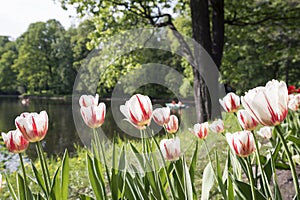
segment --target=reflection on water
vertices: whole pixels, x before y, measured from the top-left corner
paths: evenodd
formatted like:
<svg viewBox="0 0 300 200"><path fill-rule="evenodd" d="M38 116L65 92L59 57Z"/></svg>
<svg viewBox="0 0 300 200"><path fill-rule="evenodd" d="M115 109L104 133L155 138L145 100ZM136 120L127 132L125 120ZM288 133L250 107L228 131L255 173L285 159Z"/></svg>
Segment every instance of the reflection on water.
<svg viewBox="0 0 300 200"><path fill-rule="evenodd" d="M28 105L23 105L20 99L16 98L0 97L0 132L7 132L10 130L15 129L15 125L14 122L15 118L23 112L39 112L43 110L47 111L49 118L49 127L48 132L45 138L42 142L45 151L50 155L52 155L64 152L65 147L70 151L74 151L74 143L80 143L74 124L72 114L72 109L71 102L68 102L61 100L31 99ZM28 157L36 157L35 152L35 148L33 144L31 144L27 151Z"/></svg>
<svg viewBox="0 0 300 200"><path fill-rule="evenodd" d="M48 132L45 138L42 142L43 147L45 151L49 155L53 155L62 154L66 147L70 153L75 150L74 144L82 145L79 137L75 127L72 112L72 101L44 99L31 99L27 105L23 105L21 99L14 97L0 97L0 132L7 132L10 130L15 129L15 125L14 122L15 118L23 112L39 112L43 110L47 111L49 118L49 123ZM116 133L121 133L121 130L117 126L113 118L110 107L108 102L105 102L107 106L107 110L105 122L101 127L105 133L110 138ZM26 152L30 158L36 158L35 146L31 144Z"/></svg>
<svg viewBox="0 0 300 200"><path fill-rule="evenodd" d="M0 97L0 132L7 132L15 128L14 119L23 112L39 112L43 110L47 111L49 118L49 124L48 133L42 143L44 150L49 155L61 155L67 147L69 152L74 152L75 148L74 144L82 145L78 134L75 127L72 112L72 101L41 99L30 99L28 105L23 105L20 99L13 97ZM107 110L105 122L102 126L103 131L109 139L115 134L122 136L123 134L121 130L116 123L110 107L110 102L106 102ZM191 115L191 109L187 109L183 114L186 121L185 124L191 124L193 123L194 114ZM6 149L0 148L0 164L3 159L13 160L12 154L8 154ZM31 144L26 152L29 158L36 158L36 153L34 144ZM119 120L126 126L135 129L131 125L123 120ZM155 124L151 123L154 129ZM181 129L185 125L181 124ZM124 102L120 102L120 104L124 104ZM118 110L120 106L116 106ZM120 117L124 119L124 116Z"/></svg>

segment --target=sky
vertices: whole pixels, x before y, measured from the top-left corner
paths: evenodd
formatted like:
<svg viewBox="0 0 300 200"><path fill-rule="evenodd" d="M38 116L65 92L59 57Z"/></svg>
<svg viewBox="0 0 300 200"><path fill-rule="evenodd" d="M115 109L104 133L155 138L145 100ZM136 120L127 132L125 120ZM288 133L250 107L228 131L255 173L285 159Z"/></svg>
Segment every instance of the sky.
<svg viewBox="0 0 300 200"><path fill-rule="evenodd" d="M75 9L70 10L66 11L62 9L58 1L56 3L52 0L0 0L0 35L10 36L15 39L25 32L30 24L39 21L45 22L49 19L57 19L66 29L77 22L79 21L75 19L76 14Z"/></svg>

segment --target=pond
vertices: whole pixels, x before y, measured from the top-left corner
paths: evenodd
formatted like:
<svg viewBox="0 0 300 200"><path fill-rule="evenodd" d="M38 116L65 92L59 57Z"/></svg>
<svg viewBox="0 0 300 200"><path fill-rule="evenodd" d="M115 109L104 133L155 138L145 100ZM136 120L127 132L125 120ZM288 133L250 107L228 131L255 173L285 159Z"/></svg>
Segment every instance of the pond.
<svg viewBox="0 0 300 200"><path fill-rule="evenodd" d="M74 144L83 145L81 140L83 133L79 136L73 120L72 105L71 100L31 99L27 105L23 105L18 97L0 97L0 132L4 132L6 133L10 130L14 130L15 128L14 119L23 112L39 112L43 110L47 111L49 118L49 123L48 132L44 140L41 141L45 152L49 155L61 155L67 147L69 152L74 152L76 149ZM104 102L107 106L107 110L105 122L102 126L103 131L110 139L115 133L122 137L123 133L122 125L129 127L133 130L135 129L125 121L120 119L125 117L120 115L117 121L122 121L122 124L115 122L112 110L119 110L119 105L124 104L125 101L121 101L113 107L117 107L111 110L110 102ZM37 157L34 144L31 144L26 152L27 156L33 159ZM9 158L4 156L8 152L2 152L0 148L0 162ZM156 126L155 123L151 123L151 128L159 131L160 127ZM163 101L154 105L154 108L163 105ZM185 112L189 112L189 115L184 115L190 117L190 109L182 111ZM79 120L83 123L81 119Z"/></svg>
<svg viewBox="0 0 300 200"><path fill-rule="evenodd" d="M49 125L48 132L45 138L42 142L45 151L50 155L54 155L63 152L66 147L70 152L75 150L74 144L81 144L77 133L74 124L72 113L72 106L71 101L58 100L40 99L30 99L28 105L22 105L21 100L16 97L0 97L0 132L4 132L6 133L10 130L16 129L14 124L15 118L23 112L39 112L43 110L47 111L49 118ZM30 144L27 153L29 157L35 157L35 148L33 144Z"/></svg>

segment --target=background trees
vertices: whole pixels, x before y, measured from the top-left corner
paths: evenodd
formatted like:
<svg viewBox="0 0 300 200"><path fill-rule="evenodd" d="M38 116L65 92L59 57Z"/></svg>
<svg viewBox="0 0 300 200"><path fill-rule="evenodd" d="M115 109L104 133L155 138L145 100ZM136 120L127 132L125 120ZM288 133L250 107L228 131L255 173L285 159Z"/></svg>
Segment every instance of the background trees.
<svg viewBox="0 0 300 200"><path fill-rule="evenodd" d="M96 26L96 31L93 36L94 45L108 36L124 29L129 29L133 27L143 27L147 26L160 27L168 27L174 31L174 35L185 50L193 64L193 78L195 103L198 116L198 121L205 121L211 117L210 102L215 100L209 98L209 94L207 88L203 79L196 69L201 69L201 51L197 48L193 50L189 49L182 37L181 33L175 32L181 28L174 24L175 19L185 16L190 23L190 29L193 37L197 42L201 44L210 55L218 67L222 67L222 78L225 83L231 85L235 88L241 88L239 92L251 87L245 79L251 72L251 76L257 77L257 72L268 70L268 75L256 80L260 83L267 78L281 78L277 73L281 74L279 65L288 65L285 70L288 81L292 75L291 73L291 60L295 63L296 50L292 50L291 42L286 46L278 44L295 37L299 32L299 28L293 25L299 24L299 2L292 0L287 1L277 0L273 1L253 0L240 1L214 0L179 0L175 2L168 0L148 0L144 1L136 0L127 1L123 0L104 1L61 0L63 8L67 3L76 6L79 16L91 16ZM279 59L270 57L276 57L276 54L280 54ZM237 87L236 84L241 82L241 86ZM269 50L273 52L267 56ZM226 57L223 61L223 52ZM224 52L224 43L226 47ZM286 49L290 49L288 53ZM257 65L259 69L255 69Z"/></svg>
<svg viewBox="0 0 300 200"><path fill-rule="evenodd" d="M86 46L89 41L87 34L95 29L93 24L87 20L81 23L77 28L72 27L67 31L57 20L49 20L46 22L38 22L30 24L26 32L21 35L16 41L12 41L9 37L3 36L0 37L0 93L9 94L9 93L16 94L20 93L33 94L55 95L60 94L71 94L77 71L82 61L90 51Z"/></svg>
<svg viewBox="0 0 300 200"><path fill-rule="evenodd" d="M75 76L84 59L92 49L111 36L124 30L141 27L168 27L173 33L172 37L177 39L195 68L201 69L201 60L197 49L189 49L182 38L183 34L192 37L202 45L211 56L220 70L220 80L241 94L248 89L264 83L273 78L285 80L289 84L300 84L298 78L300 74L299 62L300 4L297 0L276 0L272 1L254 0L239 1L235 0L179 0L175 2L170 0L148 0L144 1L136 0L127 1L123 0L106 1L60 0L62 6L71 5L77 8L78 15L88 19L83 22L78 26L66 30L56 21L39 22L31 24L26 32L15 41L11 41L9 37L0 37L0 93L12 93L17 91L31 93L62 94L71 93ZM195 88L195 101L198 112L198 120L203 121L210 116L210 101L208 92L204 82L199 74L188 64L187 60L183 60L174 54L160 51L143 50L133 52L120 58L108 67L98 84L98 92L102 95L109 95L120 77L132 70L137 69L143 64L150 62L167 64L186 76L181 82L180 90L181 94L189 95L185 89L188 84L193 84ZM148 91L153 98L166 98L163 94L172 97L171 92L157 86L149 87L144 86L139 92ZM124 90L132 92L128 84L124 84ZM171 81L173 77L169 76L165 81Z"/></svg>

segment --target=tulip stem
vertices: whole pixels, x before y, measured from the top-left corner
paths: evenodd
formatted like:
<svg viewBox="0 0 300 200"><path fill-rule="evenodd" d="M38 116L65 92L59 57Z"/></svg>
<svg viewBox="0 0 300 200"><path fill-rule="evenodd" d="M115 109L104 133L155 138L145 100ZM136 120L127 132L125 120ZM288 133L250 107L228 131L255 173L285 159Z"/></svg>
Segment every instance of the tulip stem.
<svg viewBox="0 0 300 200"><path fill-rule="evenodd" d="M239 126L241 129L242 132L244 130L238 119L238 117L236 112L233 113Z"/></svg>
<svg viewBox="0 0 300 200"><path fill-rule="evenodd" d="M96 146L100 145L98 146L100 146L100 150L102 155L105 167L106 174L109 185L111 188L111 183L110 179L109 172L107 165L106 158L104 152L104 148L102 143L99 139L97 132L98 131L94 128L93 130L94 134L94 138ZM97 149L98 151L98 148Z"/></svg>
<svg viewBox="0 0 300 200"><path fill-rule="evenodd" d="M218 186L220 187L220 191L222 191L221 184L223 183L220 183L217 177L216 173L214 169L212 160L209 154L210 151L209 150L205 139L203 139L204 145L207 152L208 158L211 165L212 169L215 179L216 182L218 182ZM223 196L225 200L227 199L227 196Z"/></svg>
<svg viewBox="0 0 300 200"><path fill-rule="evenodd" d="M254 200L256 199L255 192L254 184L253 175L252 167L251 165L250 158L249 155L246 159L245 157L247 170L248 172L248 177L250 184L251 188L252 198Z"/></svg>
<svg viewBox="0 0 300 200"><path fill-rule="evenodd" d="M256 149L255 154L257 158L258 166L259 164L259 170L260 168L263 183L263 187L267 195L268 198L271 194L271 199L273 199L271 190L268 182L267 179L266 175L261 163L260 158L260 152L258 143L255 133L254 135L254 131L251 131L255 142L255 147ZM256 168L256 172L257 174L257 170Z"/></svg>
<svg viewBox="0 0 300 200"><path fill-rule="evenodd" d="M155 143L157 148L158 148L159 153L164 165L163 167L167 180L169 186L171 191L172 198L175 199L176 199L176 197L174 189L171 183L171 181L168 173L166 167L166 163L163 155L160 149L160 147L157 141L152 133L150 133L150 135Z"/></svg>
<svg viewBox="0 0 300 200"><path fill-rule="evenodd" d="M284 150L288 159L292 175L297 199L299 200L300 199L300 195L299 186L298 180L295 168L294 162L293 162L291 154L289 150L281 129L279 126L275 126L275 128L277 132L282 144L283 144Z"/></svg>
<svg viewBox="0 0 300 200"><path fill-rule="evenodd" d="M18 153L20 161L23 174L24 184L25 195L25 199L27 199L27 180L25 168L23 160L21 153Z"/></svg>
<svg viewBox="0 0 300 200"><path fill-rule="evenodd" d="M42 148L40 141L37 141L36 144L37 151L38 153L38 157L39 157L42 170L44 179L47 192L47 195L49 195L50 189L50 178L48 168L46 163L45 160Z"/></svg>

